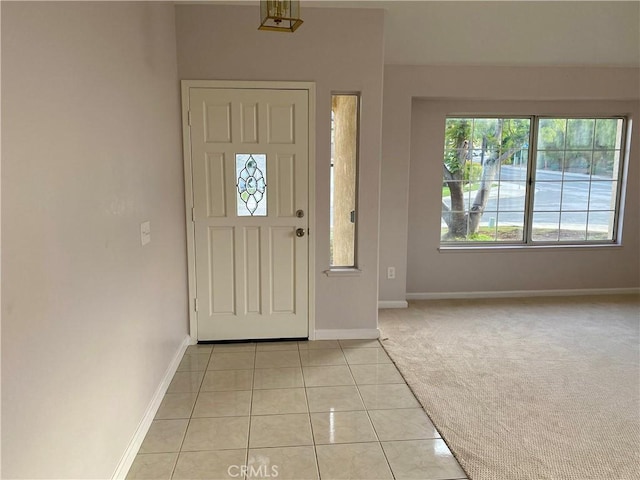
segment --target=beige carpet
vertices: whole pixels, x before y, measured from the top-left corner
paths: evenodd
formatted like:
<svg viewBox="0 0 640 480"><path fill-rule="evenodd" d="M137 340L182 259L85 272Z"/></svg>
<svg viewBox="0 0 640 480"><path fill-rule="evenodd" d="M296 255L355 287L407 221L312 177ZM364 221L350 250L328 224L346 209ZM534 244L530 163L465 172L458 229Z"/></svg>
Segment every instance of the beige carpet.
<svg viewBox="0 0 640 480"><path fill-rule="evenodd" d="M438 429L472 480L627 480L640 479L640 366L639 350L640 298L636 296L427 301L412 302L407 310L381 310L380 321L383 344Z"/></svg>

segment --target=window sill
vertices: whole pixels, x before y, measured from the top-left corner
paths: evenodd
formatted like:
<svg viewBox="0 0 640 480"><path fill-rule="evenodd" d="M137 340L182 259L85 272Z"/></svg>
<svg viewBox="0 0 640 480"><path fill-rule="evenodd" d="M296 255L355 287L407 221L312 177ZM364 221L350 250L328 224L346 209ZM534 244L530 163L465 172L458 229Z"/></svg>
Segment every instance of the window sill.
<svg viewBox="0 0 640 480"><path fill-rule="evenodd" d="M323 271L324 274L329 277L350 277L359 276L362 274L362 270L355 268L334 268Z"/></svg>
<svg viewBox="0 0 640 480"><path fill-rule="evenodd" d="M596 249L605 249L620 248L623 246L618 243L609 243L605 244L559 244L553 245L549 244L539 245L493 245L471 246L457 245L453 246L443 246L437 248L440 253L465 253L508 252L537 251L565 249L573 250Z"/></svg>

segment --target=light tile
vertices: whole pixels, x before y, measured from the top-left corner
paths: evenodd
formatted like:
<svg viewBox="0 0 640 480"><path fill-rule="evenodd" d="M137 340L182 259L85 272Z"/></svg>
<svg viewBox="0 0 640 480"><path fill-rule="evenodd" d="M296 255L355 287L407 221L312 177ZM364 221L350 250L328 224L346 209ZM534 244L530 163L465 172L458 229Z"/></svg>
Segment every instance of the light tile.
<svg viewBox="0 0 640 480"><path fill-rule="evenodd" d="M255 366L257 369L268 368L295 367L300 366L300 356L298 351L278 351L266 352L262 351L256 353L256 359Z"/></svg>
<svg viewBox="0 0 640 480"><path fill-rule="evenodd" d="M195 418L190 421L181 451L219 450L247 448L248 443L249 417L220 417L218 418Z"/></svg>
<svg viewBox="0 0 640 480"><path fill-rule="evenodd" d="M265 447L290 446L313 445L311 426L308 414L287 414L281 415L252 416L251 421L249 441L250 448Z"/></svg>
<svg viewBox="0 0 640 480"><path fill-rule="evenodd" d="M315 444L353 443L364 442L376 442L378 439L370 421L366 411L349 411L345 412L337 412L311 413L311 419Z"/></svg>
<svg viewBox="0 0 640 480"><path fill-rule="evenodd" d="M237 343L231 343L215 344L214 351L219 352L224 352L228 353L233 352L255 352L256 348L256 342L239 342Z"/></svg>
<svg viewBox="0 0 640 480"><path fill-rule="evenodd" d="M343 348L380 348L381 346L380 342L376 339L351 339L347 340L339 340L340 346Z"/></svg>
<svg viewBox="0 0 640 480"><path fill-rule="evenodd" d="M298 341L284 341L282 342L261 342L257 343L256 351L298 351Z"/></svg>
<svg viewBox="0 0 640 480"><path fill-rule="evenodd" d="M303 366L316 366L339 365L346 365L346 360L341 349L309 349L300 351L300 358Z"/></svg>
<svg viewBox="0 0 640 480"><path fill-rule="evenodd" d="M185 354L179 365L177 369L178 372L187 371L202 371L206 370L210 355L209 353L199 353L195 354Z"/></svg>
<svg viewBox="0 0 640 480"><path fill-rule="evenodd" d="M355 480L380 480L393 478L380 444L376 443L359 443L324 445L317 445L316 449L320 473L322 480L344 479Z"/></svg>
<svg viewBox="0 0 640 480"><path fill-rule="evenodd" d="M315 449L311 446L297 446L295 447L280 447L253 449L249 450L248 460L247 464L254 467L260 473L249 478L253 479L268 478L282 480L318 480L319 476L316 462Z"/></svg>
<svg viewBox="0 0 640 480"><path fill-rule="evenodd" d="M405 384L404 380L396 368L393 364L374 364L370 365L350 365L350 369L357 384Z"/></svg>
<svg viewBox="0 0 640 480"><path fill-rule="evenodd" d="M171 419L190 418L197 396L197 393L194 392L190 393L166 393L157 412L155 419Z"/></svg>
<svg viewBox="0 0 640 480"><path fill-rule="evenodd" d="M343 351L348 363L351 365L364 364L377 364L392 363L385 351L381 348L345 348Z"/></svg>
<svg viewBox="0 0 640 480"><path fill-rule="evenodd" d="M206 372L200 390L203 391L224 391L247 390L251 390L253 379L253 370L247 369L242 370L210 370Z"/></svg>
<svg viewBox="0 0 640 480"><path fill-rule="evenodd" d="M151 425L140 448L138 453L158 453L179 452L187 427L189 419L176 419L174 420L154 420Z"/></svg>
<svg viewBox="0 0 640 480"><path fill-rule="evenodd" d="M204 371L185 371L183 372L176 372L167 390L167 393L176 393L197 392L199 389L204 375Z"/></svg>
<svg viewBox="0 0 640 480"><path fill-rule="evenodd" d="M328 387L313 387L307 388L307 394L310 412L348 411L355 410L365 410L364 406L356 387L354 386L330 386Z"/></svg>
<svg viewBox="0 0 640 480"><path fill-rule="evenodd" d="M299 350L312 349L326 349L331 348L333 349L340 348L340 343L336 340L316 340L312 341L302 341L298 342Z"/></svg>
<svg viewBox="0 0 640 480"><path fill-rule="evenodd" d="M225 351L219 352L214 349L209 365L208 370L227 370L250 369L254 369L255 356L255 352L231 352Z"/></svg>
<svg viewBox="0 0 640 480"><path fill-rule="evenodd" d="M431 439L441 437L426 414L421 408L410 409L370 410L369 414L379 438L381 441Z"/></svg>
<svg viewBox="0 0 640 480"><path fill-rule="evenodd" d="M178 455L178 453L161 453L159 454L138 454L135 458L126 477L127 480L136 480L140 479L155 480L170 480Z"/></svg>
<svg viewBox="0 0 640 480"><path fill-rule="evenodd" d="M199 354L197 353L204 354L210 354L213 349L213 345L211 344L197 344L195 345L189 345L186 350L185 354Z"/></svg>
<svg viewBox="0 0 640 480"><path fill-rule="evenodd" d="M382 445L394 475L397 480L411 479L422 480L426 478L437 480L461 479L467 477L442 439L427 440L400 441L394 442L383 442Z"/></svg>
<svg viewBox="0 0 640 480"><path fill-rule="evenodd" d="M359 385L358 388L368 410L379 409L412 408L421 407L410 390L405 384L387 384L385 385Z"/></svg>
<svg viewBox="0 0 640 480"><path fill-rule="evenodd" d="M348 367L344 365L338 365L336 366L307 366L303 367L304 378L305 386L309 387L318 386L329 386L350 385L354 385L354 380Z"/></svg>
<svg viewBox="0 0 640 480"><path fill-rule="evenodd" d="M246 454L246 449L237 449L233 450L206 451L190 452L182 452L179 456L173 477L174 480L219 479L233 479L237 480L245 477L240 475L240 468L245 464Z"/></svg>
<svg viewBox="0 0 640 480"><path fill-rule="evenodd" d="M252 391L216 391L212 392L200 392L193 411L192 418L206 417L246 416L250 414Z"/></svg>
<svg viewBox="0 0 640 480"><path fill-rule="evenodd" d="M259 368L254 371L254 389L260 389L294 388L304 386L302 371L301 367L285 367L281 368Z"/></svg>
<svg viewBox="0 0 640 480"><path fill-rule="evenodd" d="M290 389L274 389L254 390L251 411L252 415L264 415L293 413L305 413L308 411L307 406L307 402L304 388L294 388Z"/></svg>

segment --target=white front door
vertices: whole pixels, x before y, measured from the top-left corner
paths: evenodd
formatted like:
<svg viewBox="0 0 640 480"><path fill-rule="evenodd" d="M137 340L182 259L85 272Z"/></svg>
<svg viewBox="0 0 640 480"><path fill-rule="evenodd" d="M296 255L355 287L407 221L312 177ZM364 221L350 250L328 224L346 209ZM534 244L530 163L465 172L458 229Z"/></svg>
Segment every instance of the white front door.
<svg viewBox="0 0 640 480"><path fill-rule="evenodd" d="M308 238L309 122L309 91L303 90L247 89L241 88L189 88L191 161L193 196L198 340L218 340L308 337L308 272L309 250Z"/></svg>

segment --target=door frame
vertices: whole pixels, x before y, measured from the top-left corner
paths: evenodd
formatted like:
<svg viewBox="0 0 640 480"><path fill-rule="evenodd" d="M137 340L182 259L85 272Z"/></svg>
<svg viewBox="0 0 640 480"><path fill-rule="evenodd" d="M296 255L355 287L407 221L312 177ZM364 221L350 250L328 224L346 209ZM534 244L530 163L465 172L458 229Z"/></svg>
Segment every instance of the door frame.
<svg viewBox="0 0 640 480"><path fill-rule="evenodd" d="M307 261L308 275L308 333L310 341L315 339L315 250L316 246L315 235L315 215L316 211L315 192L315 145L316 91L315 82L252 81L206 80L181 80L181 87L184 179L185 185L185 218L187 239L188 281L188 307L190 344L196 344L198 340L198 330L196 304L196 271L194 206L192 168L191 161L191 144L189 110L189 94L191 88L243 89L276 90L306 90L308 94L308 140L308 226L308 257Z"/></svg>

